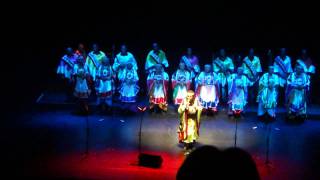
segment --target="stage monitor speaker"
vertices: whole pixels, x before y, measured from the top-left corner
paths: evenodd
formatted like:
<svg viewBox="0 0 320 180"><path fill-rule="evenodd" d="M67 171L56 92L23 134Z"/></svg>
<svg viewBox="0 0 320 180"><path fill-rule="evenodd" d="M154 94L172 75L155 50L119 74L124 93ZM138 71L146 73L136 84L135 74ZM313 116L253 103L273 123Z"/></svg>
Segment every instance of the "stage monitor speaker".
<svg viewBox="0 0 320 180"><path fill-rule="evenodd" d="M163 160L161 156L148 154L142 153L140 153L138 158L139 160L139 165L142 166L154 168L160 168L162 164Z"/></svg>

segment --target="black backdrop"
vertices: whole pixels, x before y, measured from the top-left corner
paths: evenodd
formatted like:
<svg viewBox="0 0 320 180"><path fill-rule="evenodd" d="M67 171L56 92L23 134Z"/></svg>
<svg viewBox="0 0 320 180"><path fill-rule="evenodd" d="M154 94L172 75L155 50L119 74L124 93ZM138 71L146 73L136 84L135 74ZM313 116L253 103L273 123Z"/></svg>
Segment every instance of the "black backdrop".
<svg viewBox="0 0 320 180"><path fill-rule="evenodd" d="M287 47L289 55L293 56L293 63L301 48L309 48L315 64L318 68L319 48L319 31L317 18L318 14L313 5L305 2L275 2L263 0L264 1L242 1L228 2L224 1L198 2L175 2L153 1L143 2L107 1L93 2L89 1L68 3L46 2L42 4L26 2L18 6L12 5L9 12L2 12L3 30L2 34L5 38L2 50L4 50L3 62L8 63L8 66L3 66L2 70L5 87L5 99L13 105L17 102L29 102L35 99L41 91L55 84L55 70L60 58L63 54L66 46L75 46L80 42L84 43L88 49L94 41L99 43L103 51L110 52L111 45L114 44L118 47L121 43L126 43L130 51L134 53L141 69L143 69L145 58L152 42L157 41L166 52L170 63L169 73L176 67L179 57L186 47L193 47L195 52L200 56L201 64L209 62L213 51L217 51L221 47L227 48L230 53L245 53L249 47L257 48L259 55L263 57L268 47L276 50L281 47ZM319 84L319 80L315 80L314 89ZM141 79L145 78L144 73L140 72ZM314 78L319 79L317 74Z"/></svg>

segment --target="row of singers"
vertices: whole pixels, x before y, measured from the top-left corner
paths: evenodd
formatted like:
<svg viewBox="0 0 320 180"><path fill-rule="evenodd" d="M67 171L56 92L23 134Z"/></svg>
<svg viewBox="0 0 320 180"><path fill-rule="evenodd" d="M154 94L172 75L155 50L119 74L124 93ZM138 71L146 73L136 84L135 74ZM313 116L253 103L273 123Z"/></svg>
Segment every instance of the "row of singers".
<svg viewBox="0 0 320 180"><path fill-rule="evenodd" d="M186 96L187 90L193 87L204 108L216 111L219 101L227 101L231 112L237 109L243 109L247 101L248 92L248 88L259 84L258 93L258 101L262 101L266 104L273 104L261 97L264 91L261 90L265 80L270 87L272 77L276 75L277 86L282 87L286 87L286 100L287 106L293 95L289 95L291 90L292 82L298 79L295 74L301 69L303 74L307 77L304 84L309 88L309 84L310 75L315 73L315 68L307 54L306 50L303 50L301 58L297 59L295 70L292 69L291 59L286 53L285 48L280 49L280 55L275 57L273 65L266 74L262 75L262 71L260 59L254 54L254 50L250 48L248 56L243 59L241 66L240 65L235 72L235 66L233 60L227 56L225 50L221 49L211 64L205 65L203 71L200 70L199 61L196 55L192 54L192 49L188 48L186 54L181 57L178 69L172 75L172 79L173 97L175 104L179 104ZM66 79L75 82L74 94L78 97L87 98L91 88L96 91L98 103L105 103L112 106L112 96L115 91L119 91L121 102L135 102L137 94L139 90L138 83L139 78L137 73L138 67L137 62L132 54L128 52L126 46L122 44L120 52L115 57L112 64L104 52L100 51L98 45L94 44L93 49L89 54L86 54L84 49L80 47L75 53L72 48L67 48L67 54L63 56L56 72ZM145 64L145 69L148 74L147 82L150 105L150 110L156 106L163 110L167 110L167 94L169 77L165 69L170 65L164 53L155 42L152 50L148 53ZM269 114L273 115L272 110L266 110ZM265 96L272 94L276 98L275 93L267 93ZM272 76L267 75L267 81L265 76L272 72ZM252 96L255 96L254 92L249 94ZM115 86L115 81L117 81L117 89Z"/></svg>

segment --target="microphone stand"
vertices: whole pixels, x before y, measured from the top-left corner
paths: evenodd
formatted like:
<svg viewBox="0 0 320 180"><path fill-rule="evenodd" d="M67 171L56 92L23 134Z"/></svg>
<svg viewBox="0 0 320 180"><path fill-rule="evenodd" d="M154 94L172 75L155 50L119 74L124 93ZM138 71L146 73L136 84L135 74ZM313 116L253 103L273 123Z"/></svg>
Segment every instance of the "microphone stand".
<svg viewBox="0 0 320 180"><path fill-rule="evenodd" d="M89 155L89 110L87 106L85 108L86 112L85 113L86 133L86 140L85 145L86 143L85 148L84 157L81 159L86 159Z"/></svg>
<svg viewBox="0 0 320 180"><path fill-rule="evenodd" d="M141 153L141 139L142 129L142 125L144 113L147 108L145 107L138 107L138 109L141 113L142 112L140 117L139 130L139 135L138 148L139 156Z"/></svg>
<svg viewBox="0 0 320 180"><path fill-rule="evenodd" d="M86 147L85 156L88 156L89 154L89 118L87 114L86 117Z"/></svg>
<svg viewBox="0 0 320 180"><path fill-rule="evenodd" d="M267 130L266 145L266 152L265 157L266 155L265 163L266 169L267 167L268 173L271 169L275 169L274 168L270 160L269 161L270 147L270 138L272 127L270 123L271 122L266 122Z"/></svg>
<svg viewBox="0 0 320 180"><path fill-rule="evenodd" d="M234 147L237 147L237 136L238 122L238 118L235 118L236 123L235 124L235 133L234 137L235 139L234 143Z"/></svg>
<svg viewBox="0 0 320 180"><path fill-rule="evenodd" d="M270 164L269 157L269 151L270 143L270 139L271 125L270 127L269 123L267 123L267 131L266 146L266 157L265 164L268 165Z"/></svg>
<svg viewBox="0 0 320 180"><path fill-rule="evenodd" d="M237 147L237 136L238 126L238 122L241 117L240 114L242 112L238 111L235 111L234 114L235 124L235 128L234 143L234 147Z"/></svg>

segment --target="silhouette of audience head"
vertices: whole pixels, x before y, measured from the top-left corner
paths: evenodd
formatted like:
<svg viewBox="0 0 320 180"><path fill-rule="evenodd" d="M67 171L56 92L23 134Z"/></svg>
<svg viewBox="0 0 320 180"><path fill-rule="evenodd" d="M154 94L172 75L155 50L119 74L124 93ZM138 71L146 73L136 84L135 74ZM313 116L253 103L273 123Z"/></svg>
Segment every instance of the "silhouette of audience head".
<svg viewBox="0 0 320 180"><path fill-rule="evenodd" d="M213 177L217 175L213 173L219 168L222 156L222 152L220 151L216 148L212 146L203 146L199 148L190 153L178 171L177 176L177 180L201 179L203 179L199 177ZM218 173L220 173L219 170Z"/></svg>
<svg viewBox="0 0 320 180"><path fill-rule="evenodd" d="M235 179L256 180L260 179L255 163L251 157L250 154L245 151L238 148L231 148L221 151L215 147L211 146L203 146L190 153L189 155L185 160L178 171L176 178L178 180L204 179Z"/></svg>
<svg viewBox="0 0 320 180"><path fill-rule="evenodd" d="M249 153L241 149L237 148L230 148L223 151L223 155L224 163L223 161L224 166L224 170L223 170L227 175L227 179L241 179L252 180L256 180L260 179L259 174L254 161Z"/></svg>

